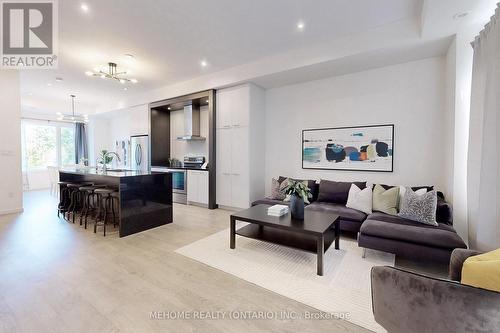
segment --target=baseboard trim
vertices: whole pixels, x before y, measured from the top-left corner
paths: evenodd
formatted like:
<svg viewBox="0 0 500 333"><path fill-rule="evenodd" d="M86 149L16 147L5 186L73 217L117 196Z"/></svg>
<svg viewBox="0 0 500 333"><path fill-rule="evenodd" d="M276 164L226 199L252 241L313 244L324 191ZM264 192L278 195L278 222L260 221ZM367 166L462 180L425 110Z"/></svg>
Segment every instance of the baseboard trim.
<svg viewBox="0 0 500 333"><path fill-rule="evenodd" d="M0 215L6 215L22 213L25 210L22 207L20 208L12 209L8 210L4 210L0 211Z"/></svg>

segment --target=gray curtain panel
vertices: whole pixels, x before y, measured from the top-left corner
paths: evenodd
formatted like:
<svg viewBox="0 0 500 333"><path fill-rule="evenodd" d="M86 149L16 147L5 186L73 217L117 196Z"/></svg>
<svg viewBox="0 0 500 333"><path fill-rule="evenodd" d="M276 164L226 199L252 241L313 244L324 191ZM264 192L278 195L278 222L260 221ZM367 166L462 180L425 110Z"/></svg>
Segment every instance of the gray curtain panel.
<svg viewBox="0 0 500 333"><path fill-rule="evenodd" d="M86 160L85 165L88 165L88 153L87 138L86 127L84 123L76 123L75 126L75 162L77 165L82 157Z"/></svg>

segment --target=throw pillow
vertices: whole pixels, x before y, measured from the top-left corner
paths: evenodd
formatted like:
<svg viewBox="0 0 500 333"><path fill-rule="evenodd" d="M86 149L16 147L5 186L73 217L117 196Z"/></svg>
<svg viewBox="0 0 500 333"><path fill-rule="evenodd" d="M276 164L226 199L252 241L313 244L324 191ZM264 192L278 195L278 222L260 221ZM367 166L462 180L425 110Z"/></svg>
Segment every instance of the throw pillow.
<svg viewBox="0 0 500 333"><path fill-rule="evenodd" d="M346 207L352 208L363 212L367 214L372 214L372 186L367 187L362 190L356 185L352 184L349 191L347 200Z"/></svg>
<svg viewBox="0 0 500 333"><path fill-rule="evenodd" d="M398 216L418 222L420 222L429 225L437 226L436 217L437 199L437 195L435 190L419 195L409 187L407 187L401 204L401 209Z"/></svg>
<svg viewBox="0 0 500 333"><path fill-rule="evenodd" d="M398 211L402 210L401 209L401 206L407 187L403 186L399 186L399 190L398 207ZM421 188L409 188L415 193L418 195L422 195L428 192L428 189L425 187Z"/></svg>
<svg viewBox="0 0 500 333"><path fill-rule="evenodd" d="M472 286L500 292L500 249L496 250L479 255L473 256L466 259L462 267L461 279L461 283Z"/></svg>
<svg viewBox="0 0 500 333"><path fill-rule="evenodd" d="M399 196L399 187L393 187L387 190L379 184L376 184L373 190L373 206L372 211L379 211L388 214L393 215L397 215L397 208Z"/></svg>
<svg viewBox="0 0 500 333"><path fill-rule="evenodd" d="M271 192L271 196L270 198L274 200L284 200L285 198L284 188L288 185L288 180L286 179L281 182L273 177L272 181Z"/></svg>

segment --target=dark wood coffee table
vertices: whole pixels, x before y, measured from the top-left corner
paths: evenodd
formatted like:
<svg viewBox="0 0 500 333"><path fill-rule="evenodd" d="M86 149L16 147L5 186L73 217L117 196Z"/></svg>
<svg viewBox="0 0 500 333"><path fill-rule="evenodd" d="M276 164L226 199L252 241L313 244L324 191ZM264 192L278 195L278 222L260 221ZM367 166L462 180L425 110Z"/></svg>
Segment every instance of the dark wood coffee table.
<svg viewBox="0 0 500 333"><path fill-rule="evenodd" d="M290 213L280 217L267 215L267 210L271 205L258 205L248 209L235 213L230 216L230 248L234 250L235 246L236 235L264 241L310 252L317 254L317 275L323 275L323 256L333 242L335 242L335 249L339 249L340 224L338 215L321 211L305 210L304 220L298 220L292 219ZM251 223L237 230L236 229L236 221L241 221Z"/></svg>

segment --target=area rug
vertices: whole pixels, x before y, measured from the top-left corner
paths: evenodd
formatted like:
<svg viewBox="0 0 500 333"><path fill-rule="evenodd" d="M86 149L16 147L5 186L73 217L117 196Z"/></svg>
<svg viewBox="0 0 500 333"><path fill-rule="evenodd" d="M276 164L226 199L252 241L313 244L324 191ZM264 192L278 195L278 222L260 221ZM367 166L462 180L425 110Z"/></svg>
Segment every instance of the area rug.
<svg viewBox="0 0 500 333"><path fill-rule="evenodd" d="M317 276L316 271L316 255L282 246L236 236L236 250L229 249L229 228L202 239L174 251L190 258L307 305L330 314L338 314L348 321L373 331L384 332L383 328L376 323L373 317L371 306L371 294L370 271L373 266L385 265L394 266L394 255L376 251L367 250L366 257L362 259L362 249L358 247L356 240L341 238L339 250L335 250L333 246L325 253L324 262L324 276Z"/></svg>

